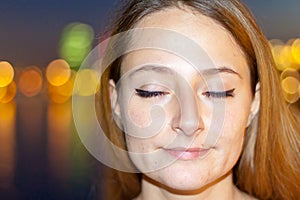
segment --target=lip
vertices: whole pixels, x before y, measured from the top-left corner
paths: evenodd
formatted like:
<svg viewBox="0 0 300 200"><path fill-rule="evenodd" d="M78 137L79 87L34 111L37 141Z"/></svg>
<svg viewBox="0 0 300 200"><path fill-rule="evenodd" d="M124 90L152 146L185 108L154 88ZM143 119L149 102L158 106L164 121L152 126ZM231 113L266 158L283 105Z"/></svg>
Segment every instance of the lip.
<svg viewBox="0 0 300 200"><path fill-rule="evenodd" d="M168 154L176 158L176 159L183 160L192 160L197 159L207 154L210 149L192 148L183 148L179 147L177 148L172 148L164 149Z"/></svg>

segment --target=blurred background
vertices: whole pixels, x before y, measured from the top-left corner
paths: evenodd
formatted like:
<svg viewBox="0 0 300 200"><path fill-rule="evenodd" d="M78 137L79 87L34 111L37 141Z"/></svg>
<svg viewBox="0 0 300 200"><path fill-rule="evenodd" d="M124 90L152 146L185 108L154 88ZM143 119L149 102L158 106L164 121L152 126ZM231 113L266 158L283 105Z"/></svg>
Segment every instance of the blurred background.
<svg viewBox="0 0 300 200"><path fill-rule="evenodd" d="M120 0L91 0L87 1L77 0L0 0L0 199L93 199L96 191L95 179L101 178L106 168L90 155L80 141L73 122L72 115L71 97L73 90L74 78L79 77L86 85L93 84L95 75L93 71L76 72L82 61L91 50L105 35L110 29L111 22L120 6ZM243 0L253 13L269 41L276 63L276 67L281 76L281 84L287 103L298 110L300 89L299 85L300 51L300 34L300 1L296 0L283 1L279 0L262 1L258 0ZM88 96L93 95L93 91L88 91L83 87L75 91L76 95Z"/></svg>

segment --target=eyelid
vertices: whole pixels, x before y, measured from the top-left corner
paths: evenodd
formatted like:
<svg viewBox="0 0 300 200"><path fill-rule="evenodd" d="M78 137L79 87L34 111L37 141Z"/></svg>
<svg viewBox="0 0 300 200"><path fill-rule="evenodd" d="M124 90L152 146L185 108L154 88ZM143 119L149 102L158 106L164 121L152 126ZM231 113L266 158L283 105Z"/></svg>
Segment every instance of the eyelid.
<svg viewBox="0 0 300 200"><path fill-rule="evenodd" d="M235 93L234 95L235 88L232 89L224 91L208 91L202 92L202 96L203 95L209 98L221 98L234 97Z"/></svg>
<svg viewBox="0 0 300 200"><path fill-rule="evenodd" d="M160 84L156 83L151 83L149 84L145 84L139 87L138 89L148 91L168 91L168 88Z"/></svg>
<svg viewBox="0 0 300 200"><path fill-rule="evenodd" d="M157 97L169 94L169 92L161 91L156 91L156 90L154 91L139 89L136 88L135 90L137 95L143 98L146 98Z"/></svg>

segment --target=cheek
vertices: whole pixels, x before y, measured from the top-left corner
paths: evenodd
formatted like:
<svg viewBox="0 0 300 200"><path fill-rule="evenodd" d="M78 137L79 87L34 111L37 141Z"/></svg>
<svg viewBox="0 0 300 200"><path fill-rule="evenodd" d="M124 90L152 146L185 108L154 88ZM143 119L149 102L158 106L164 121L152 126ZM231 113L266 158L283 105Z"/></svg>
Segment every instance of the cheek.
<svg viewBox="0 0 300 200"><path fill-rule="evenodd" d="M232 135L232 137L235 137L243 134L245 129L246 129L247 123L247 121L249 114L248 112L242 112L228 111L230 112L226 112L225 119L224 127L224 131L227 132L227 135Z"/></svg>
<svg viewBox="0 0 300 200"><path fill-rule="evenodd" d="M145 144L140 140L130 136L126 134L126 144L129 152L145 152Z"/></svg>
<svg viewBox="0 0 300 200"><path fill-rule="evenodd" d="M245 133L246 128L249 114L250 106L250 102L248 105L247 103L242 105L236 104L230 105L226 110L224 127L223 128L223 132L220 139L220 143L221 143L223 148L228 154L233 159L238 159L235 157L238 157L242 149L244 141ZM237 153L232 153L235 152Z"/></svg>
<svg viewBox="0 0 300 200"><path fill-rule="evenodd" d="M149 114L150 110L142 107L139 107L143 109L142 110L134 108L128 110L128 118L130 118L126 121L132 122L131 123L140 128L144 128L150 125L151 121L151 116Z"/></svg>
<svg viewBox="0 0 300 200"><path fill-rule="evenodd" d="M144 128L150 125L151 123L151 117L150 113L151 111L151 107L145 103L141 101L137 100L137 98L136 97L132 97L128 103L127 106L122 106L122 118L126 126L130 129L131 126L135 126L139 128Z"/></svg>

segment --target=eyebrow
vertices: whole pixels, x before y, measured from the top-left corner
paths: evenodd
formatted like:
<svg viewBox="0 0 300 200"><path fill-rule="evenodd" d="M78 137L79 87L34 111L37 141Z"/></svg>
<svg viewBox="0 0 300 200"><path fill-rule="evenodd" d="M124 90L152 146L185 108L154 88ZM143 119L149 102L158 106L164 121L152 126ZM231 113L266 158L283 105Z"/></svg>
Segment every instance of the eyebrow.
<svg viewBox="0 0 300 200"><path fill-rule="evenodd" d="M160 73L174 75L175 73L176 72L171 69L167 67L161 66L150 65L146 65L144 66L143 66L135 70L131 73L130 72L130 76L131 76L138 72L147 71L145 72L150 71L154 71L158 73Z"/></svg>
<svg viewBox="0 0 300 200"><path fill-rule="evenodd" d="M146 65L144 66L139 68L133 71L130 75L131 76L138 72L145 71L154 71L158 73L168 74L172 75L176 74L176 72L168 67L151 65ZM241 79L242 79L242 76L237 72L229 67L223 66L221 67L212 68L201 70L201 72L200 73L204 75L215 75L221 73L227 73L231 74L236 75Z"/></svg>
<svg viewBox="0 0 300 200"><path fill-rule="evenodd" d="M236 75L241 79L242 79L242 77L239 73L232 69L228 67L224 66L221 67L211 68L200 71L205 75L214 75L220 73L227 73L231 74Z"/></svg>

